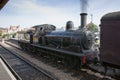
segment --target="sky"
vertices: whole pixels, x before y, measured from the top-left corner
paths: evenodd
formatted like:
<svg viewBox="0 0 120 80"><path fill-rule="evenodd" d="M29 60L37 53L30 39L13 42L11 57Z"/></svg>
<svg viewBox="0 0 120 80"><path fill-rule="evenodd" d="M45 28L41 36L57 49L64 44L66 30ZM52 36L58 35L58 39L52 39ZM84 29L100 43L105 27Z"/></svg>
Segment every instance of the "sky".
<svg viewBox="0 0 120 80"><path fill-rule="evenodd" d="M46 24L52 24L56 26L57 28L61 28L61 27L65 26L67 21L72 21L74 22L74 26L76 27L80 26L80 21L81 5L81 1L79 0L9 0L8 2L0 12L0 27L8 28L11 26L9 25L15 26L20 25L21 28L29 28L35 25ZM102 16L110 12L120 11L120 0L88 0L87 13L88 13L87 18L87 23L90 23L91 21L91 13L93 16L93 23L96 23L94 24L98 25L100 24L100 20Z"/></svg>

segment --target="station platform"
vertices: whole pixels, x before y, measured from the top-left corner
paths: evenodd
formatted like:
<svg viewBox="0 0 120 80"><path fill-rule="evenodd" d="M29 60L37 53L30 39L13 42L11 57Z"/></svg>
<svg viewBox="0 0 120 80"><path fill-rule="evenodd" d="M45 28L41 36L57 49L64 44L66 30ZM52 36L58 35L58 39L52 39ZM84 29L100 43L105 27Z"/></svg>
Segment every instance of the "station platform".
<svg viewBox="0 0 120 80"><path fill-rule="evenodd" d="M1 56L0 54L0 80L18 80L11 71L8 67L5 62Z"/></svg>

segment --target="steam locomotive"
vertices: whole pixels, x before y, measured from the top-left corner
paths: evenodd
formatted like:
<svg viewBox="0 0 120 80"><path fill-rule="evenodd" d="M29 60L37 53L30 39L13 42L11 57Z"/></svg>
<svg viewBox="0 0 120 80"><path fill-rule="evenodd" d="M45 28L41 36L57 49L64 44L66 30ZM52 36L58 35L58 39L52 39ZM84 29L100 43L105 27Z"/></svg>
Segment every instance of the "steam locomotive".
<svg viewBox="0 0 120 80"><path fill-rule="evenodd" d="M39 48L45 48L46 50L50 49L55 50L55 53L50 53L48 50L49 54L48 52L45 56L50 56L48 57L56 58L56 56L58 60L58 58L62 59L60 60L66 62L65 64L69 63L73 65L75 66L73 67L79 67L85 64L87 64L91 62L95 62L99 60L98 55L98 50L95 46L94 41L95 43L94 34L92 32L87 30L86 25L86 13L81 13L81 27L77 30L73 30L74 25L72 21L68 21L66 25L66 30L62 31L56 31L55 28L56 28L55 26L50 24L46 24L34 26L32 27L35 29L34 31L30 30L29 31L25 33L26 32L18 32L19 36L19 42L20 46L24 49L33 51L34 50L39 51ZM37 46L37 50L35 49ZM23 37L24 35L24 39Z"/></svg>

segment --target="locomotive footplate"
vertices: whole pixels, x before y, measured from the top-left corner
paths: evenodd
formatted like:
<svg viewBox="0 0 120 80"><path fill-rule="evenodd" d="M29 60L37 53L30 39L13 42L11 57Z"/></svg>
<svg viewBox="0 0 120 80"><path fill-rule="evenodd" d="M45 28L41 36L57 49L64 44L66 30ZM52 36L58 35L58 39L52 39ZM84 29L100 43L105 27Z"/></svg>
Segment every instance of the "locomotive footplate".
<svg viewBox="0 0 120 80"><path fill-rule="evenodd" d="M62 62L67 66L71 66L71 67L76 69L80 69L80 67L86 64L88 64L89 61L90 63L90 58L92 58L96 56L92 54L86 54L73 52L59 49L50 47L43 46L32 44L30 45L33 47L38 48L40 52L43 52L39 55L50 56L52 56L55 62L56 61L59 59L62 61L60 62Z"/></svg>

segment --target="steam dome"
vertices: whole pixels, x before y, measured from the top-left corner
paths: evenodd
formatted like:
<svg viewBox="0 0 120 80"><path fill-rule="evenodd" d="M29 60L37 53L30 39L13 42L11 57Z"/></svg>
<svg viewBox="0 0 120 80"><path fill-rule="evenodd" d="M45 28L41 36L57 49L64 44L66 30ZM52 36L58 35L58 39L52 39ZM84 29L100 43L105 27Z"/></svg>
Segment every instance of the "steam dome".
<svg viewBox="0 0 120 80"><path fill-rule="evenodd" d="M68 21L66 24L66 30L72 30L74 27L74 25L72 21Z"/></svg>

